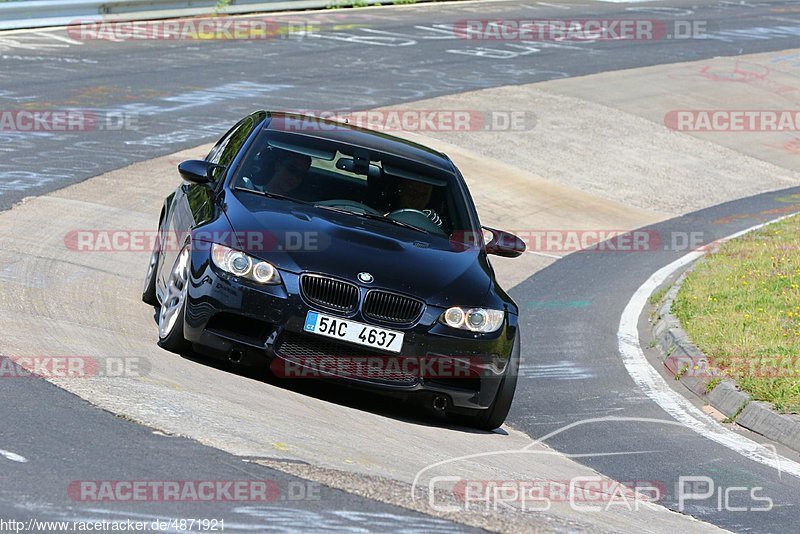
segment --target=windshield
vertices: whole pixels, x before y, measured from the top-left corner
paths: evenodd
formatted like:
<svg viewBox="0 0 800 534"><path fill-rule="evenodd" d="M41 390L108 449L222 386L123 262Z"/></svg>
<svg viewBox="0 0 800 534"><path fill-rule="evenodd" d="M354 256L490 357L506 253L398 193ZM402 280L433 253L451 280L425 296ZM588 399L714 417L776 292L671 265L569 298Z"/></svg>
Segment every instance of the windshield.
<svg viewBox="0 0 800 534"><path fill-rule="evenodd" d="M233 187L272 196L277 196L312 204L320 208L338 211L405 226L429 233L450 237L457 229L469 228L466 203L453 175L413 162L408 162L393 156L333 142L296 136L277 136L264 132L246 155L233 181Z"/></svg>

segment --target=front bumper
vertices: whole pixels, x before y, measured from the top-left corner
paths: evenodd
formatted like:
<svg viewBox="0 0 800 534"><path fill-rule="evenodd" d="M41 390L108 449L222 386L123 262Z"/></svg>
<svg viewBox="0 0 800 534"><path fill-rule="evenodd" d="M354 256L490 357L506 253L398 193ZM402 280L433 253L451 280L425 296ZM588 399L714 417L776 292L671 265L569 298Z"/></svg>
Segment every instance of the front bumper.
<svg viewBox="0 0 800 534"><path fill-rule="evenodd" d="M400 354L389 353L304 332L306 313L311 310L334 316L338 314L311 305L301 296L299 275L281 270L282 284L266 286L258 285L223 272L212 264L207 251L195 250L192 254L192 266L186 304L184 336L200 352L216 356L229 357L233 354L244 362L270 364L273 370L294 371L283 376L301 378L331 378L346 385L408 396L447 395L452 411L488 408L494 399L512 353L517 326L517 316L508 312L503 327L493 334L477 334L453 329L437 322L445 308L427 305L421 318L413 325L401 327L368 319L361 314L360 308L346 319L403 332L405 337ZM403 369L403 373L339 373L330 371L352 368L329 362L341 362L342 355L361 364L368 360L382 368ZM319 356L327 356L327 365L307 365ZM356 283L360 288L362 304L367 290L376 288ZM457 365L424 365L432 360L439 363L453 360ZM297 372L302 367L305 372Z"/></svg>

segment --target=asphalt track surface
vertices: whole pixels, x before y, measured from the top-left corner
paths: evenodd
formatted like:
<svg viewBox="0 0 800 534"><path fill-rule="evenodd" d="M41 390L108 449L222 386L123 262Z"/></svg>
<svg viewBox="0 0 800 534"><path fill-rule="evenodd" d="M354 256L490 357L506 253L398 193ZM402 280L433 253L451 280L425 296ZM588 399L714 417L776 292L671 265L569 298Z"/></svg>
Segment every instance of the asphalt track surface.
<svg viewBox="0 0 800 534"><path fill-rule="evenodd" d="M0 133L0 210L25 196L40 194L132 163L215 140L231 123L254 109L359 110L490 87L528 83L650 65L787 49L796 45L800 29L794 2L767 2L739 5L722 0L714 2L654 2L626 4L566 1L555 7L536 3L500 2L339 11L294 15L291 21L318 25L313 37L290 33L287 37L264 40L166 41L77 41L66 31L0 35L0 101L5 109L78 109L97 112L111 123L87 132ZM582 17L647 18L659 21L686 20L707 21L708 38L641 41L554 42L474 41L457 37L452 25L466 19L560 19ZM115 130L120 121L129 127Z"/></svg>
<svg viewBox="0 0 800 534"><path fill-rule="evenodd" d="M262 532L268 530L282 532L356 530L362 532L415 531L460 532L477 530L302 480L184 438L163 435L105 412L39 378L3 380L0 390L0 436L4 450L22 456L27 462L9 459L0 454L0 518L22 522L26 526L19 531L45 532L45 526L31 527L30 521L146 522L148 531L181 532L178 527L151 529L153 521L168 522L177 519L223 521L213 525L227 532ZM78 484L85 481L107 482L91 488L112 487L107 483L132 480L176 483L210 481L253 481L262 483L267 490L263 501L257 488L251 494L254 500L239 499L222 489L218 493L220 500L193 502L166 501L154 494L151 501L107 502L96 500L88 493L81 494ZM72 526L51 531L74 532ZM2 531L14 531L3 524Z"/></svg>
<svg viewBox="0 0 800 534"><path fill-rule="evenodd" d="M330 110L364 109L487 87L526 83L640 66L785 49L796 45L800 22L790 11L777 21L775 10L789 10L798 4L782 2L736 5L725 2L649 2L645 4L571 3L570 16L651 16L714 20L720 27L712 39L531 45L524 43L475 43L454 37L448 25L466 18L565 18L565 10L532 3L509 2L297 15L298 20L335 18L342 27L323 31L316 37L244 42L73 42L64 31L0 36L0 100L4 109L80 109L134 117L136 129L0 134L0 210L24 197L41 194L122 166L213 140L238 118L254 108L290 108ZM669 419L664 412L636 389L620 360L615 336L621 311L637 287L652 273L679 256L671 250L643 253L579 252L564 258L517 287L513 293L523 310L524 359L532 358L544 372L521 377L509 423L537 437L579 420L609 415ZM297 480L184 439L160 436L107 414L38 379L5 382L0 390L1 447L31 457L27 464L0 457L0 517L80 518L127 515L124 505L93 507L84 503L64 507L64 487L78 479L114 480L146 475L162 479L271 479L285 486ZM760 486L776 505L770 512L749 513L718 510L714 498L688 510L695 517L734 530L782 532L795 530L800 481L748 460L688 430L632 421L581 426L546 441L564 453L585 455L578 460L618 480L661 481L669 491L665 505L676 508L674 485L679 475L710 475L719 487ZM282 502L288 529L330 520L332 529L358 525L386 531L419 521L418 528L448 527L414 513L332 490L323 490L320 501ZM787 207L775 193L716 206L651 228L665 236L674 231L702 232L706 242L765 220L764 210ZM243 531L267 525L263 509L222 504L203 505L201 517L224 517ZM587 307L537 309L526 302L587 301ZM154 503L145 516L176 517L174 504ZM749 214L725 225L713 222L729 214ZM610 451L627 453L619 456L596 456ZM364 518L347 512L375 513ZM199 512L186 506L186 517Z"/></svg>
<svg viewBox="0 0 800 534"><path fill-rule="evenodd" d="M694 231L703 245L775 218L774 209L800 211L786 202L786 195L797 195L799 187L725 203L642 229L663 238L658 246L643 252L587 251L570 254L515 287L511 294L522 307L529 303L522 327L524 359L541 371L519 376L518 388L509 421L536 439L578 422L610 416L632 420L588 422L545 440L550 446L568 455L581 455L579 461L617 480L659 482L667 491L660 503L677 510L678 477L704 476L714 480L713 498L687 501L684 512L732 531L792 532L799 513L800 480L777 469L756 463L686 428L635 419L673 420L641 391L627 372L619 352L617 334L622 312L632 295L648 277L680 256L670 245L671 236L682 236ZM719 488L763 487L756 495L771 498L775 508L761 512L730 511L734 508L757 508L764 504L732 491L730 500L720 505L717 498ZM640 338L648 339L646 317L640 319ZM769 443L764 437L742 432L758 443ZM781 450L786 457L797 460L798 454ZM530 306L534 303L568 303L564 305ZM570 302L589 303L581 307L569 306Z"/></svg>

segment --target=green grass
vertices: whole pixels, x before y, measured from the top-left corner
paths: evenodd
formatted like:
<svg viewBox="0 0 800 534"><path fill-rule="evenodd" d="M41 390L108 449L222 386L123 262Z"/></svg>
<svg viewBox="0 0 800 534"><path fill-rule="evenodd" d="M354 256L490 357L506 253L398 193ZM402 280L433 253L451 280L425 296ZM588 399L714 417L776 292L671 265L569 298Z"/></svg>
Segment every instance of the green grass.
<svg viewBox="0 0 800 534"><path fill-rule="evenodd" d="M718 251L701 261L687 277L672 308L693 341L708 357L711 365L732 378L755 399L770 402L782 413L800 413L800 217L795 216L722 245Z"/></svg>
<svg viewBox="0 0 800 534"><path fill-rule="evenodd" d="M666 295L670 288L667 286L659 289L650 296L649 301L651 305L655 306L659 305Z"/></svg>
<svg viewBox="0 0 800 534"><path fill-rule="evenodd" d="M710 380L706 385L705 389L706 393L709 393L715 389L716 387L722 380L721 378L715 377Z"/></svg>

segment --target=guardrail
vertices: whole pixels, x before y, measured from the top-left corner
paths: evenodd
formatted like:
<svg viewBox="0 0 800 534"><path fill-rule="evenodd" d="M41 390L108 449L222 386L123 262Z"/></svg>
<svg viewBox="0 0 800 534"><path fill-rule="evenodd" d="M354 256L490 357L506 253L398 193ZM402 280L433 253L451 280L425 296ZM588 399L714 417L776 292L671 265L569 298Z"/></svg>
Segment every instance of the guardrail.
<svg viewBox="0 0 800 534"><path fill-rule="evenodd" d="M28 28L36 28L67 25L78 20L84 21L147 20L213 14L217 9L217 0L30 0L0 2L0 30ZM232 0L221 10L225 14L239 14L257 12L315 9L330 7L346 7L355 4L360 6L398 3L395 0L296 0Z"/></svg>

